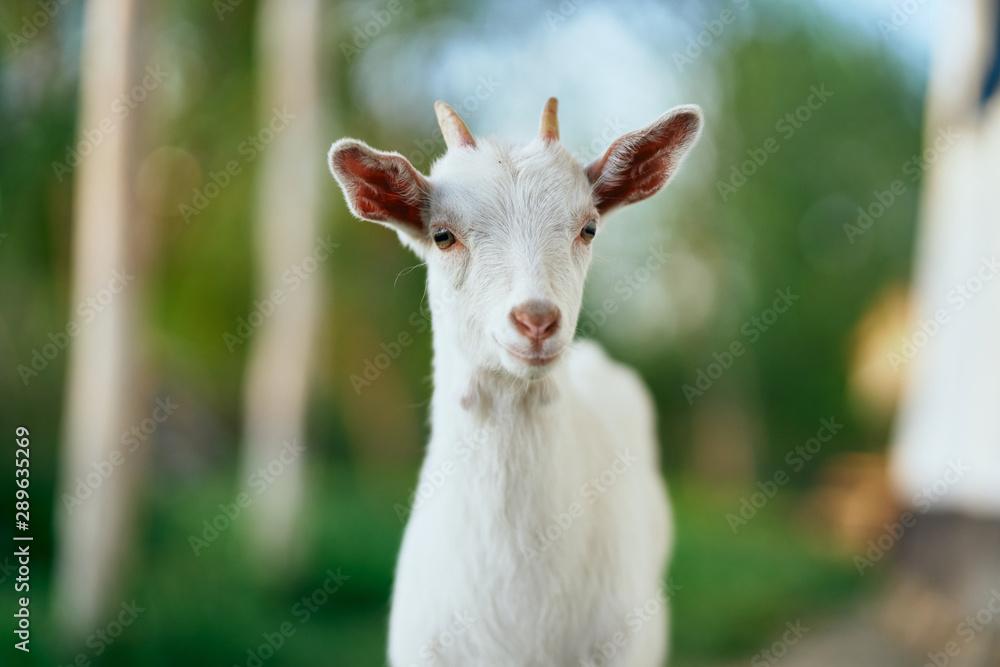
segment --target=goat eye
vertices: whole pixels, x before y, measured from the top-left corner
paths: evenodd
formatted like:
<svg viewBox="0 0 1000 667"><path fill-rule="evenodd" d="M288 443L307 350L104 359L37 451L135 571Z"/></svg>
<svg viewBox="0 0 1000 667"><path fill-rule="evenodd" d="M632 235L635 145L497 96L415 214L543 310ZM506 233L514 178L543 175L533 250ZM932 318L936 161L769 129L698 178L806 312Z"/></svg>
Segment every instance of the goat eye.
<svg viewBox="0 0 1000 667"><path fill-rule="evenodd" d="M592 241L596 234L597 229L596 224L596 220L591 219L587 221L580 234L581 238L585 241L588 242Z"/></svg>
<svg viewBox="0 0 1000 667"><path fill-rule="evenodd" d="M452 246L457 241L454 235L450 230L444 229L437 229L433 235L433 240L438 247L442 249L446 249Z"/></svg>

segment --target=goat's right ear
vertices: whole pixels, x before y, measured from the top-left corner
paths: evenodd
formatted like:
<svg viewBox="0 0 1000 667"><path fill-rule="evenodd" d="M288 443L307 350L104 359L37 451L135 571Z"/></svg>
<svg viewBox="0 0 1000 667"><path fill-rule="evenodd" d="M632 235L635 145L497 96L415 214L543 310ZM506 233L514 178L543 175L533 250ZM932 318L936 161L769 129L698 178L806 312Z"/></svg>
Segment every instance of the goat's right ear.
<svg viewBox="0 0 1000 667"><path fill-rule="evenodd" d="M342 139L333 144L329 153L329 164L333 175L341 187L349 207L353 214L362 219L380 223L417 239L426 241L426 226L425 217L429 202L430 182L412 166L406 158L397 153L379 151L358 140Z"/></svg>
<svg viewBox="0 0 1000 667"><path fill-rule="evenodd" d="M613 142L604 154L584 169L592 185L596 207L602 215L619 207L642 200L656 193L668 182L698 138L702 127L702 110L693 104L674 108L647 127L624 135Z"/></svg>

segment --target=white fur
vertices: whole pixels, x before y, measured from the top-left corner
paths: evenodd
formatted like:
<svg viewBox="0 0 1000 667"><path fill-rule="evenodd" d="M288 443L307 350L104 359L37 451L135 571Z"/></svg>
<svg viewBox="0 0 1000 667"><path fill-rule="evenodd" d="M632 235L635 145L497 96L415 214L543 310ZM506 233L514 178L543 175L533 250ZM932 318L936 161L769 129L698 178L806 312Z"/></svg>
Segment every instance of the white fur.
<svg viewBox="0 0 1000 667"><path fill-rule="evenodd" d="M644 667L664 664L667 639L666 609L638 624L633 609L663 597L659 592L672 538L672 522L658 464L653 403L636 373L610 360L594 342L573 342L592 247L578 237L587 218L598 218L591 184L583 169L560 144L536 140L523 146L477 138L477 147L453 149L437 162L423 187L426 197L425 230L389 223L427 263L428 295L433 316L434 380L432 434L398 562L390 622L389 657L393 667L433 665L545 667L599 664ZM531 351L510 320L511 309L531 299L557 305L563 319L559 331L535 352L558 359L546 365L529 365L521 358ZM462 243L442 252L429 238L434 228L449 227ZM350 197L359 187L334 161L334 174ZM599 645L617 643L615 657L601 663ZM694 141L678 146L675 165Z"/></svg>

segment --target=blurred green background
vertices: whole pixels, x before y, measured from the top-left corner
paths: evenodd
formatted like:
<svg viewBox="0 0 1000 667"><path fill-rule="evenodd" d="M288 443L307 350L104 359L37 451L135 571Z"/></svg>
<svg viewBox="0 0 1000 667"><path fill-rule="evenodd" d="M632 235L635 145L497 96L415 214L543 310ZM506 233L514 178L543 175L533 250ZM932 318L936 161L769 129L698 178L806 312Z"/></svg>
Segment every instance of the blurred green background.
<svg viewBox="0 0 1000 667"><path fill-rule="evenodd" d="M917 207L916 184L854 243L844 231L921 149L925 17L886 35L888 5L760 0L753 2L401 2L401 11L359 50L350 48L381 2L326 2L321 27L328 137L298 168L326 172L325 151L339 136L355 136L383 150L399 150L424 172L444 145L434 140L433 100L451 102L474 131L528 140L547 96L559 96L563 142L587 161L608 145L605 127L635 129L677 103L698 103L706 109L706 136L667 192L618 216L599 243L585 309L598 309L614 283L644 261L648 248L664 246L673 262L594 333L612 354L639 369L658 401L664 467L677 513L678 539L670 577L679 589L673 600L673 655L677 666L721 664L768 646L789 618L817 619L849 608L873 592L879 573L859 577L851 558L867 537L863 529L848 532L834 510L838 480L859 478L881 462L899 379L866 372L871 338L893 330L907 290ZM0 51L0 431L10 441L17 424L31 428L33 509L32 653L14 652L8 631L0 651L3 664L93 665L247 665L251 652L288 620L296 629L267 665L384 665L389 593L403 525L394 508L412 493L427 429L431 332L412 323L422 304L424 272L388 231L351 219L333 180L325 176L322 233L341 245L311 279L323 284L318 346L308 408L308 464L301 564L281 577L264 577L248 562L246 537L238 521L196 557L187 538L240 492L237 468L247 344L229 351L223 339L253 307L255 262L251 228L259 161L251 161L189 225L178 207L267 122L258 109L257 2L150 2L141 21L151 60L170 74L143 104L142 156L174 150L153 195L135 194L152 224L140 337L150 400L168 397L181 407L142 446L150 458L149 473L135 493L137 526L122 575L120 598L145 609L112 643L64 641L54 621L50 590L66 354L25 384L17 367L65 326L70 309L73 178L58 178L53 166L77 143L82 2L68 2L17 54L8 37ZM790 471L790 483L734 536L726 517L777 470ZM357 392L350 379L404 330L415 340L371 385ZM794 472L785 457L831 417L845 426L817 455ZM684 391L736 340L748 351L692 401ZM800 298L753 341L744 329L786 288ZM323 585L328 569L348 576L339 590L304 620L295 605ZM40 3L7 0L0 9L0 34L18 34ZM733 193L720 187L772 138L781 146ZM0 557L0 607L8 627L15 601L6 546ZM815 86L833 93L803 122L780 124L808 100ZM13 496L12 456L4 455L0 464L4 518ZM493 91L462 107L485 76ZM11 544L12 520L0 522L0 543ZM715 34L714 22L727 11L734 18Z"/></svg>

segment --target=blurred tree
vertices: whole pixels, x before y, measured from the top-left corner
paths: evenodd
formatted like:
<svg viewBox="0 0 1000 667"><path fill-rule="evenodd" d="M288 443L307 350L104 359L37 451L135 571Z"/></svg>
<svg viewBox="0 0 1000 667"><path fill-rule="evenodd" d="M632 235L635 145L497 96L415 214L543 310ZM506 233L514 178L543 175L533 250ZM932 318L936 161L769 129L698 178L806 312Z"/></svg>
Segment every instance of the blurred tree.
<svg viewBox="0 0 1000 667"><path fill-rule="evenodd" d="M140 269L130 249L137 216L130 192L136 165L135 145L139 114L120 112L123 96L140 82L132 68L138 48L136 4L133 0L93 0L86 5L83 34L78 135L82 159L76 168L72 262L72 304L81 304L74 308L66 332L70 337L59 488L56 531L58 535L55 592L59 620L69 636L82 639L101 620L120 589L123 562L130 549L130 511L134 506L134 480L142 458L122 456L118 449L120 435L128 430L137 385L134 315L139 298L134 281Z"/></svg>
<svg viewBox="0 0 1000 667"><path fill-rule="evenodd" d="M318 235L321 209L320 180L324 175L325 135L320 111L319 52L320 0L303 0L292 4L271 0L260 4L258 30L260 63L258 112L264 141L272 131L273 143L263 155L255 213L258 266L258 296L253 312L263 320L251 344L244 397L244 443L241 478L256 501L250 509L254 546L267 565L290 565L289 557L294 555L303 484L306 409L313 368L321 279L315 275L334 251L335 243Z"/></svg>

